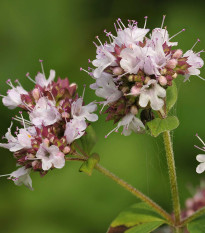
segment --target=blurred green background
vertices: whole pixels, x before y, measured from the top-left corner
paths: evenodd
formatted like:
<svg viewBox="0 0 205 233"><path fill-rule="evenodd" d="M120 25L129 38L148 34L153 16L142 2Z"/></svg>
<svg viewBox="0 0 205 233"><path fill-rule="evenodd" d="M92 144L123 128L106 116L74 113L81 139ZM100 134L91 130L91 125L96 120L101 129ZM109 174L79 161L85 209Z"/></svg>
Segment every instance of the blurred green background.
<svg viewBox="0 0 205 233"><path fill-rule="evenodd" d="M1 93L5 94L8 88L5 82L9 77L14 81L17 77L26 89L31 89L33 85L24 77L28 70L33 78L40 69L39 58L44 60L44 65L47 75L51 68L56 70L57 76L68 77L71 82L77 82L79 86L79 92L82 93L83 84L91 84L92 80L86 73L78 71L81 66L86 68L88 58L95 59L95 48L92 42L97 34L103 38L103 29L113 30L113 21L119 17L125 21L129 19L136 19L142 26L145 14L149 16L147 26L151 28L160 26L163 14L167 15L165 24L172 35L184 28L188 29L176 38L181 48L185 51L191 48L198 37L202 40L195 49L199 51L205 47L204 12L205 5L204 1L193 1L129 0L125 1L119 0L74 0L37 0L33 1L23 0L0 0L0 63ZM0 232L5 233L95 233L105 233L111 221L122 209L135 202L136 198L96 171L91 177L78 172L80 162L71 162L61 170L56 169L41 179L38 174L32 174L34 190L33 192L23 187L18 187L5 178L0 178ZM101 155L101 164L144 192L169 211L171 211L171 201L168 180L167 169L161 137L153 138L148 135L133 135L127 138L118 134L112 134L107 140L103 136L113 128L112 122L104 123L105 116L101 115L100 120L94 124L98 137L98 143L94 149ZM195 77L191 77L191 82L182 83L183 78L178 78L179 95L178 102L173 111L180 120L180 125L173 135L181 203L183 204L186 198L190 196L188 189L189 184L198 185L204 174L198 175L195 171L197 164L195 157L199 152L194 147L194 143L200 144L194 136L197 131L205 140L205 126L204 122L205 106L205 82ZM0 174L6 174L16 169L15 161L7 150L1 149L0 162ZM15 111L10 111L1 104L0 109L0 135L3 136L6 132ZM86 103L96 98L93 91L87 88L85 98ZM204 67L201 75L205 77Z"/></svg>

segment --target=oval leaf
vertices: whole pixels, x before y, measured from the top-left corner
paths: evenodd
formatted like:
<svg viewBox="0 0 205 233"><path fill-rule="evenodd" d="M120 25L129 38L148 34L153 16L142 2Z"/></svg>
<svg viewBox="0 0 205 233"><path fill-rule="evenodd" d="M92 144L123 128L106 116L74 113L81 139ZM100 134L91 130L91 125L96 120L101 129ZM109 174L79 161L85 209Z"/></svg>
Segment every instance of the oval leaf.
<svg viewBox="0 0 205 233"><path fill-rule="evenodd" d="M147 123L148 126L151 131L151 134L155 137L156 137L161 133L166 131L170 131L173 130L179 126L179 121L177 117L173 116L168 116L167 118L163 119L157 118Z"/></svg>
<svg viewBox="0 0 205 233"><path fill-rule="evenodd" d="M99 161L100 159L98 154L95 153L91 155L81 166L79 170L81 172L83 172L90 176L92 175L92 172L95 166Z"/></svg>
<svg viewBox="0 0 205 233"><path fill-rule="evenodd" d="M169 112L172 107L173 107L177 100L178 95L177 88L177 87L174 81L172 82L172 86L170 86L167 88L166 95L166 105L167 113Z"/></svg>
<svg viewBox="0 0 205 233"><path fill-rule="evenodd" d="M137 232L142 233L147 233L157 228L166 222L166 220L164 219L157 213L145 203L137 203L126 210L120 213L117 217L111 224L109 229L107 233L125 233L123 232L129 233L133 233Z"/></svg>
<svg viewBox="0 0 205 233"><path fill-rule="evenodd" d="M201 233L205 232L205 215L204 215L199 218L189 223L188 223L187 227L190 233Z"/></svg>

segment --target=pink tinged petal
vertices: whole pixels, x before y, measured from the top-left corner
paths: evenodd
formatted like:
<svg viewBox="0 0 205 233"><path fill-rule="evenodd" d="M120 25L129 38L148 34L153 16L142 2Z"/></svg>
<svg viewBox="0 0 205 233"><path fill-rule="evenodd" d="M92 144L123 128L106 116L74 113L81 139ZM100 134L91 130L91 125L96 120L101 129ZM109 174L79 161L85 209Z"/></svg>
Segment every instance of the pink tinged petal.
<svg viewBox="0 0 205 233"><path fill-rule="evenodd" d="M49 84L53 81L54 81L55 77L55 73L56 75L55 70L50 70L50 75L47 81L48 81L48 85Z"/></svg>
<svg viewBox="0 0 205 233"><path fill-rule="evenodd" d="M33 190L32 185L32 181L30 177L30 175L29 175L31 170L29 169L24 168L26 167L22 167L17 170L11 173L10 175L11 179L13 176L14 178L13 180L15 184L19 186L23 184L31 190Z"/></svg>
<svg viewBox="0 0 205 233"><path fill-rule="evenodd" d="M54 167L60 169L64 167L65 165L65 157L63 153L62 152L58 152L55 156L54 154L53 163Z"/></svg>
<svg viewBox="0 0 205 233"><path fill-rule="evenodd" d="M201 163L204 163L205 161L205 155L203 154L199 154L198 156L197 154L196 160Z"/></svg>
<svg viewBox="0 0 205 233"><path fill-rule="evenodd" d="M146 107L148 104L150 98L149 97L147 94L141 93L139 99L139 105L142 107Z"/></svg>
<svg viewBox="0 0 205 233"><path fill-rule="evenodd" d="M199 174L203 173L205 170L205 163L202 163L198 165L196 169L196 172Z"/></svg>
<svg viewBox="0 0 205 233"><path fill-rule="evenodd" d="M86 117L87 120L93 122L97 121L98 119L98 115L96 114L87 114Z"/></svg>

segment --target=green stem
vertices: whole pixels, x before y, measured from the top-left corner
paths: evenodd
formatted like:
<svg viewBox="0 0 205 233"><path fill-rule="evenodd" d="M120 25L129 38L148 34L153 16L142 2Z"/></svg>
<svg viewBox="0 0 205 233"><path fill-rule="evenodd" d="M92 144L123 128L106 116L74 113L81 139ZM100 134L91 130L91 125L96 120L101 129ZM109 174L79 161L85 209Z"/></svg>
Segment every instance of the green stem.
<svg viewBox="0 0 205 233"><path fill-rule="evenodd" d="M192 221L198 217L204 214L205 214L205 207L202 208L197 211L192 215L189 217L185 219L181 222L181 226L184 226L188 223Z"/></svg>
<svg viewBox="0 0 205 233"><path fill-rule="evenodd" d="M153 201L148 197L132 186L109 171L100 165L98 163L95 167L96 171L97 169L98 171L111 179L124 188L135 196L140 199L144 202L146 203L151 207L163 217L167 220L169 224L173 225L173 221L171 216L156 203Z"/></svg>
<svg viewBox="0 0 205 233"><path fill-rule="evenodd" d="M181 218L180 214L181 214L179 198L177 182L176 173L176 171L174 157L172 146L172 144L169 131L165 131L163 134L165 148L166 152L167 162L168 166L170 183L171 189L172 198L173 202L173 206L175 217L175 221L176 225L179 225L181 220Z"/></svg>

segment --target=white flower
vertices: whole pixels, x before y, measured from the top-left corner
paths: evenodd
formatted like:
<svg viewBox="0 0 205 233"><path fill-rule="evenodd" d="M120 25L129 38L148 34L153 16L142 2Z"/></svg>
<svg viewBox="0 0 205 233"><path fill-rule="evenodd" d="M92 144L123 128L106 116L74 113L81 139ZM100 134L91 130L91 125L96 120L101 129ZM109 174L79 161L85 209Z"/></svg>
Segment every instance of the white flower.
<svg viewBox="0 0 205 233"><path fill-rule="evenodd" d="M56 107L55 108L55 104L53 101L49 100L45 97L41 97L36 104L36 105L33 110L29 115L31 122L36 126L41 127L42 125L46 126L51 125L55 123L60 120L61 120L61 116Z"/></svg>
<svg viewBox="0 0 205 233"><path fill-rule="evenodd" d="M80 98L78 100L73 102L71 108L71 112L72 116L74 119L83 120L87 119L88 120L92 122L97 121L98 119L98 115L92 113L97 110L97 105L94 103L93 102L87 105L83 106L83 100L84 99Z"/></svg>
<svg viewBox="0 0 205 233"><path fill-rule="evenodd" d="M35 128L34 127L30 127L30 129L25 129L27 128L20 129L18 135L17 133L17 137L14 137L11 133L11 129L13 122L10 127L9 129L8 127L8 131L5 136L5 137L8 141L8 143L0 143L0 147L2 147L8 149L12 152L15 152L20 150L24 148L28 148L27 149L32 147L31 145L31 141L33 138L31 132L31 128L34 128L34 129L32 129L34 134L35 129Z"/></svg>
<svg viewBox="0 0 205 233"><path fill-rule="evenodd" d="M71 144L74 140L80 138L85 132L86 127L87 129L87 125L85 121L85 120L72 119L70 122L66 123L66 129L64 134L66 137L68 143Z"/></svg>
<svg viewBox="0 0 205 233"><path fill-rule="evenodd" d="M51 82L52 84L52 82L55 78L55 72L54 70L50 70L50 75L48 79L46 79L45 75L41 73L38 73L36 77L35 76L36 84L42 87L47 87Z"/></svg>
<svg viewBox="0 0 205 233"><path fill-rule="evenodd" d="M96 58L92 63L96 68L93 73L93 75L95 78L99 78L104 70L106 68L111 65L113 66L117 65L116 61L116 57L112 55L111 51L109 51L111 47L111 49L113 49L112 46L107 47L109 46L103 45L105 46L99 46L97 49L97 54Z"/></svg>
<svg viewBox="0 0 205 233"><path fill-rule="evenodd" d="M162 44L164 44L166 42L167 45L170 46L177 46L178 44L178 42L170 42L168 31L165 29L160 28L156 28L152 31L151 38L151 42L155 42L158 41Z"/></svg>
<svg viewBox="0 0 205 233"><path fill-rule="evenodd" d="M19 86L15 87L13 85L11 90L10 88L7 93L7 96L4 96L2 100L3 104L10 109L13 109L22 104L21 95L22 94L27 94L29 93L22 88L24 87Z"/></svg>
<svg viewBox="0 0 205 233"><path fill-rule="evenodd" d="M39 149L36 154L37 159L40 159L42 162L42 168L44 171L48 170L53 166L60 169L60 168L64 167L65 163L65 160L64 155L59 149L57 146L53 145L49 147L45 144L47 143L42 143L39 148Z"/></svg>
<svg viewBox="0 0 205 233"><path fill-rule="evenodd" d="M191 75L195 75L198 76L200 75L200 71L199 69L204 65L204 61L201 59L200 54L201 53L195 53L191 50L188 50L183 56L183 57L187 57L187 62L191 67L188 68L188 70L189 74L187 75L186 76L184 81L187 81Z"/></svg>
<svg viewBox="0 0 205 233"><path fill-rule="evenodd" d="M196 171L196 172L200 174L204 172L205 170L205 154L198 154L196 158L198 162L199 162L201 163L197 166ZM203 145L204 146L200 147L196 145L195 146L196 148L204 152L205 152L205 142L200 138L198 134L196 134L196 136L200 141Z"/></svg>
<svg viewBox="0 0 205 233"><path fill-rule="evenodd" d="M157 81L152 79L145 85L141 88L141 91L139 99L139 105L142 107L146 107L150 101L150 104L152 109L157 111L161 109L163 107L164 103L164 102L161 98L163 98L166 96L166 90L163 88L158 84L157 85Z"/></svg>
<svg viewBox="0 0 205 233"><path fill-rule="evenodd" d="M118 30L117 35L117 36L114 41L116 44L120 46L125 45L127 47L129 47L136 44L136 43L140 41L142 42L145 36L149 31L149 29L139 28L135 26L135 27L130 28L126 28L123 30Z"/></svg>
<svg viewBox="0 0 205 233"><path fill-rule="evenodd" d="M126 73L135 74L137 74L139 70L139 69L143 69L144 64L145 54L143 53L143 49L138 46L137 46L133 48L135 49L126 48L121 51L120 55L122 59L121 59L120 63L121 67L125 70Z"/></svg>
<svg viewBox="0 0 205 233"><path fill-rule="evenodd" d="M196 171L196 172L200 174L204 172L205 170L205 154L199 154L199 156L198 154L196 158L198 162L199 162L201 163L197 166Z"/></svg>
<svg viewBox="0 0 205 233"><path fill-rule="evenodd" d="M16 185L21 186L23 184L31 190L33 190L32 185L32 181L29 174L30 174L31 169L27 169L24 167L22 167L18 169L10 174L10 179L12 179Z"/></svg>
<svg viewBox="0 0 205 233"><path fill-rule="evenodd" d="M116 101L122 96L122 92L118 90L118 89L113 81L113 79L111 75L105 73L104 72L100 78L96 79L96 83L91 85L90 87L95 90L95 94L98 96L106 99L106 101L103 101L104 106L108 104Z"/></svg>
<svg viewBox="0 0 205 233"><path fill-rule="evenodd" d="M117 127L112 130L106 137L111 133L114 131L118 131L118 130L122 125L123 127L122 135L128 136L130 135L132 131L136 133L143 133L145 129L145 127L141 120L136 117L135 116L134 114L130 113L128 114L122 118L122 120L118 123Z"/></svg>

